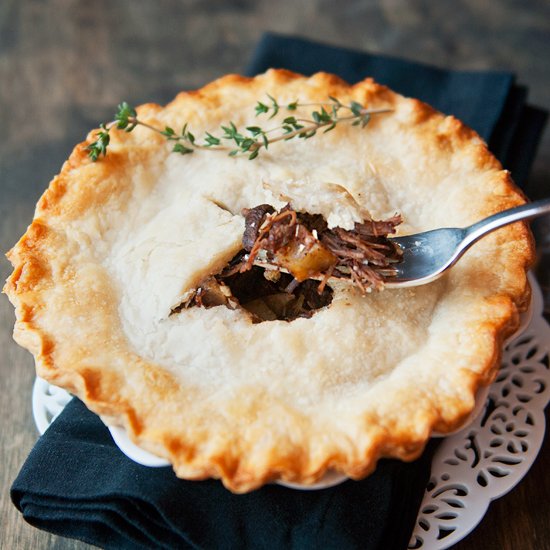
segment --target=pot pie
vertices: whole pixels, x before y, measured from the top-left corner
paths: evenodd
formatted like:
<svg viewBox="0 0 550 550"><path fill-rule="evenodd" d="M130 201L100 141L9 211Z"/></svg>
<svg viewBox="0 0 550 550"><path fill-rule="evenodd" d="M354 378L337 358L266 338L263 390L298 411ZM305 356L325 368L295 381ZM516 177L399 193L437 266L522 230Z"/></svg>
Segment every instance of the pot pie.
<svg viewBox="0 0 550 550"><path fill-rule="evenodd" d="M238 128L258 124L253 105L269 96L282 103L323 103L330 97L390 112L373 117L364 129L345 123L309 139L274 142L255 159L199 149L191 155L175 155L164 137L138 125L131 133L112 130L108 154L92 163L86 150L97 134L77 146L38 203L33 223L8 255L15 269L4 287L16 310L15 340L34 354L38 375L78 396L108 424L124 426L132 439L143 448L168 459L179 477L189 479L219 478L233 492L247 492L275 479L311 485L331 469L357 480L371 473L380 457L417 458L433 431L448 432L460 425L473 408L476 389L491 382L498 368L502 341L515 330L530 295L526 272L533 259L532 237L522 222L500 229L478 242L448 274L431 284L414 288L366 292L345 278L330 277L323 286L306 271L300 281L280 268L237 270L245 292L260 281L275 285L246 299L220 275L246 258L243 236L255 215L260 226L276 213L292 210L301 219L320 219L326 229L352 231L359 224L399 216L392 230L401 235L446 226L466 226L498 211L524 203L524 198L475 132L417 100L403 97L369 79L351 86L331 74L319 73L309 78L279 69L255 77L226 76L195 92L181 93L166 107L146 103L137 109L139 119L158 127L187 125L197 133L213 132L231 119ZM281 111L270 121L275 124L288 115ZM258 232L248 237L249 248L258 239Z"/></svg>

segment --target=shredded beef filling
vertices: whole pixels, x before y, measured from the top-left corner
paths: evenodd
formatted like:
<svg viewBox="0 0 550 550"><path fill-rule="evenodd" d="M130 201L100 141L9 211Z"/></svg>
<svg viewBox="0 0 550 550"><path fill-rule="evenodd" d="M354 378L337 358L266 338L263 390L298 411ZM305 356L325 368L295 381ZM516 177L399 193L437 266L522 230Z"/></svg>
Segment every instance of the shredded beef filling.
<svg viewBox="0 0 550 550"><path fill-rule="evenodd" d="M271 205L263 204L244 211L245 229L242 240L243 248L222 271L204 281L182 307L211 307L223 305L232 309L244 308L255 322L278 320L290 321L302 317L311 317L316 311L329 305L332 300L333 291L328 283L330 279L348 280L364 293L382 289L385 280L395 274L395 264L401 260L401 249L388 238L402 220L399 214L382 221L368 220L355 224L351 231L338 227L330 229L322 215L297 212L288 205L277 212Z"/></svg>
<svg viewBox="0 0 550 550"><path fill-rule="evenodd" d="M243 249L249 253L240 270L250 269L254 265L262 265L286 270L294 276L296 280L317 279L321 281L320 290L330 277L350 280L363 292L382 288L385 279L395 275L394 264L401 260L401 249L386 237L395 232L395 227L402 222L400 214L382 221L366 220L361 223L355 223L354 229L348 230L338 227L330 229L322 216L296 212L288 205L277 213L268 205L261 205L245 212L246 238L243 242Z"/></svg>

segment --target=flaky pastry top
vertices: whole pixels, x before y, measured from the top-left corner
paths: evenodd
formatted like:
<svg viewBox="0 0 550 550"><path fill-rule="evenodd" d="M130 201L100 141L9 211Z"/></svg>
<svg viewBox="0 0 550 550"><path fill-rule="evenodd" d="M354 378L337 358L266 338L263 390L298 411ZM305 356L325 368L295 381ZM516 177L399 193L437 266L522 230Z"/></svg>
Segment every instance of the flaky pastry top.
<svg viewBox="0 0 550 550"><path fill-rule="evenodd" d="M244 224L242 210L265 202L280 208L290 201L295 209L324 215L331 226L351 227L366 212L378 219L399 211L404 219L401 235L446 226L465 226L498 211L523 203L523 196L475 132L415 99L405 98L368 79L352 86L329 74L319 73L308 78L279 69L251 78L228 75L195 92L183 93L165 107L149 104L138 107L139 118L157 126L181 127L185 122L198 134L212 132L231 119L239 128L257 124L253 106L269 94L281 102L323 102L331 95L343 102L355 100L371 108L392 108L390 113L374 117L364 129L341 123L330 132L307 140L274 143L255 160L227 156L223 151L199 151L183 156L171 153L165 139L139 126L131 134L113 131L109 154L94 164L85 151L95 134L77 146L38 203L33 222L9 255L15 269L4 288L16 308L15 339L34 354L38 375L74 393L109 423L123 425L137 444L170 460L179 477L190 479L219 478L234 492L248 491L276 479L312 484L330 468L359 479L372 471L379 457L416 458L434 429L444 433L458 426L473 408L476 389L494 379L503 340L513 332L530 293L525 273L533 257L533 244L526 225L514 224L483 238L444 278L423 287L363 294L346 283L333 283L333 302L308 319L254 323L245 312L224 307L177 309L186 295L206 277L221 270L240 248Z"/></svg>

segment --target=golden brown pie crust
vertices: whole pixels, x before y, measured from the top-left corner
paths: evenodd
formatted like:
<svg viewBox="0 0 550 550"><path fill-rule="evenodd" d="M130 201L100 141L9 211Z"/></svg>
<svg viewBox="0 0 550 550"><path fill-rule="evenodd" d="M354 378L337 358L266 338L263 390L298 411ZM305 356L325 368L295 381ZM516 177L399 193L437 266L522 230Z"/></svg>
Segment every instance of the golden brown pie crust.
<svg viewBox="0 0 550 550"><path fill-rule="evenodd" d="M131 438L141 446L171 461L179 477L189 479L220 478L230 490L244 493L275 479L304 483L317 482L329 467L357 480L371 473L380 457L417 458L433 430L445 433L459 426L473 408L476 388L492 381L499 364L503 339L513 333L530 295L525 273L534 259L533 239L524 223L504 227L481 241L440 281L417 289L389 290L364 296L344 284L336 288L332 305L308 319L266 322L254 326L226 308L196 309L188 317L156 319L151 335L142 336L132 308L145 318L158 307L172 305L161 284L152 304L136 270L142 245L149 259L157 246L148 246L152 236L165 247L174 239L183 258L194 251L177 227L158 228L178 218L167 214L147 227L142 240L123 253L125 231L138 232L152 219L148 208L167 208L181 177L183 213L195 194L222 201L236 215L212 225L215 234L228 223L228 246L213 249L206 265L188 280L220 267L238 249L239 215L243 203L299 180L308 194L318 189L321 203L325 184L345 185L357 202L377 216L400 210L405 218L403 233L438 227L467 225L495 212L523 203L524 197L475 132L417 100L405 98L368 79L351 86L331 74L320 73L308 78L280 69L252 78L228 75L194 92L182 93L165 108L149 103L138 108L139 117L153 124L179 127L187 121L198 136L234 118L238 124L253 122L254 104L268 93L283 101L325 101L330 94L344 102L354 99L372 108L391 107L394 112L374 118L364 130L340 124L333 132L304 141L275 144L256 160L229 159L221 152L206 151L178 158L160 136L138 127L133 133L114 132L109 154L92 164L85 149L96 133L77 146L38 203L33 223L8 256L15 269L3 288L16 308L15 340L34 354L38 375L76 395L108 422L125 426ZM164 253L156 260L144 259L153 294L157 269L165 276L170 267ZM197 172L204 173L204 187L198 186ZM134 262L131 273L124 262L129 256ZM319 208L331 209L326 201Z"/></svg>

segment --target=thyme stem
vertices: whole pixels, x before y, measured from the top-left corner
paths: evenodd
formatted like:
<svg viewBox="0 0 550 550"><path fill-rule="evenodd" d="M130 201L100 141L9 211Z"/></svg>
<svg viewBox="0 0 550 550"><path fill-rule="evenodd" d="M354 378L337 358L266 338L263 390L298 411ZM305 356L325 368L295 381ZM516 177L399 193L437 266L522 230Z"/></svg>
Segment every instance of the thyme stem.
<svg viewBox="0 0 550 550"><path fill-rule="evenodd" d="M348 105L342 103L336 98L330 97L327 103L300 103L296 101L285 106L280 105L275 98L268 95L271 105L258 102L256 106L256 115L269 114L271 119L284 108L288 111L295 111L300 108L313 107L321 107L311 112L311 118L298 118L288 115L278 126L265 130L258 126L249 126L240 131L233 122L220 126L224 134L216 136L206 131L199 143L185 124L180 133L167 126L163 129L152 125L138 118L137 111L126 102L120 103L113 122L100 125L100 130L96 135L96 140L87 146L89 156L92 161L97 161L101 155L105 156L110 140L110 133L113 128L130 132L137 126L142 126L163 136L168 141L174 141L173 151L184 155L192 153L197 149L204 150L208 149L229 151L230 156L246 154L250 160L257 157L261 149L267 149L271 144L296 138L308 139L314 136L319 130L324 128L324 133L332 130L336 125L346 121L365 128L372 116L392 112L390 108L369 109L354 100ZM352 113L344 116L339 115L341 108Z"/></svg>

